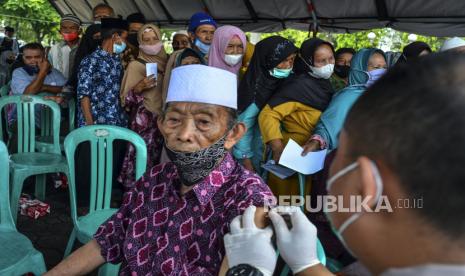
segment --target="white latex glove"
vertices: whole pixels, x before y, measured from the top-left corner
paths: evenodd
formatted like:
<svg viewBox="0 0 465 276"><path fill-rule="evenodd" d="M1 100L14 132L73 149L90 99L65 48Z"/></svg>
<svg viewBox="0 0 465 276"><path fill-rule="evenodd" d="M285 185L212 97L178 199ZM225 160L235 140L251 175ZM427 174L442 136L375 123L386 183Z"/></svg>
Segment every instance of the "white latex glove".
<svg viewBox="0 0 465 276"><path fill-rule="evenodd" d="M283 259L289 266L293 273L296 274L304 270L309 267L316 265L320 263L317 254L317 231L315 226L309 221L300 208L297 207L289 209L292 225L290 231L284 219L274 210L269 211L269 216L273 224L277 240L277 247Z"/></svg>
<svg viewBox="0 0 465 276"><path fill-rule="evenodd" d="M249 206L244 212L242 216L238 216L234 218L230 225L230 232L224 236L224 241L226 254L230 268L240 264L248 264L258 269L266 276L271 276L275 268L277 260L277 254L272 244L271 239L273 232L270 226L264 229L257 228L254 221L256 208L255 206Z"/></svg>

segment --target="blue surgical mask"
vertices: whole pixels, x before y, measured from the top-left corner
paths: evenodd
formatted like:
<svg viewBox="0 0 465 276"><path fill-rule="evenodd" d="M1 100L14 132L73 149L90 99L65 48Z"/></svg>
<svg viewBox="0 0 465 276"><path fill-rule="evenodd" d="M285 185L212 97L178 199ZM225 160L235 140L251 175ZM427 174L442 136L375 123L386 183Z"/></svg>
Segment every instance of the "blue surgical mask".
<svg viewBox="0 0 465 276"><path fill-rule="evenodd" d="M291 74L292 70L292 68L286 69L272 68L274 69L270 70L270 75L276 78L283 79L281 78L286 78Z"/></svg>
<svg viewBox="0 0 465 276"><path fill-rule="evenodd" d="M120 43L122 44L118 44L114 43L113 46L113 53L116 54L121 54L126 48L126 44L123 42Z"/></svg>
<svg viewBox="0 0 465 276"><path fill-rule="evenodd" d="M346 229L358 219L360 218L363 213L356 213L350 216L346 221L342 223L338 230L332 222L330 215L325 211L325 215L330 223L333 233L337 236L346 249L352 256L357 257L350 249L344 239L342 234ZM330 190L335 181L358 167L358 163L354 162L338 172L329 179L328 180L326 186L328 194ZM375 163L372 160L371 165L375 180L375 183L377 187L375 198L375 204L378 202L381 196L383 187L382 179L380 176L379 171Z"/></svg>
<svg viewBox="0 0 465 276"><path fill-rule="evenodd" d="M369 87L372 85L380 78L385 74L387 70L383 68L379 68L381 69L378 69L367 72L369 76L369 78L366 84L367 87Z"/></svg>
<svg viewBox="0 0 465 276"><path fill-rule="evenodd" d="M200 51L202 53L205 55L208 54L209 50L211 45L210 44L206 44L199 40L200 39L195 38L194 43L195 45Z"/></svg>

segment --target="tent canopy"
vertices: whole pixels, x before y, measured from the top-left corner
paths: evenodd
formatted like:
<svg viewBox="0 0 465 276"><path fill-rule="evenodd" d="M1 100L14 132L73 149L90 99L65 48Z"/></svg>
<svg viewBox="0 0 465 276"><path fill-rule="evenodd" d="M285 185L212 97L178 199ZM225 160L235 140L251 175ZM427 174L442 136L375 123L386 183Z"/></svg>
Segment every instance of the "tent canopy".
<svg viewBox="0 0 465 276"><path fill-rule="evenodd" d="M212 15L219 24L229 24L238 26L245 31L264 32L273 32L288 28L308 31L317 28L319 32L339 32L348 33L376 28L388 27L401 31L433 36L465 36L465 1L448 0L301 0L49 0L61 15L70 13L77 15L83 22L92 23L92 8L103 1L113 7L116 14L121 15L125 18L131 13L140 12L144 14L148 21L156 23L162 28L179 29L185 29L192 14L199 11L205 11Z"/></svg>

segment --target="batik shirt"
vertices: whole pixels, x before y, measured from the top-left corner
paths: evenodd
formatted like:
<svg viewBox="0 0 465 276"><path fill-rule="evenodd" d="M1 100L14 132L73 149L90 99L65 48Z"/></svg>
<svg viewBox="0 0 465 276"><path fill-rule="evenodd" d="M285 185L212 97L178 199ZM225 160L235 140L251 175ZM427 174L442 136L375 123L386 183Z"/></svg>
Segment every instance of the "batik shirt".
<svg viewBox="0 0 465 276"><path fill-rule="evenodd" d="M77 93L79 103L84 96L89 97L91 105L91 113L95 124L102 124L126 127L127 121L126 115L120 104L119 94L123 71L119 55L111 54L99 47L91 54L83 59L79 67ZM80 103L78 105L78 127L85 126L85 118Z"/></svg>
<svg viewBox="0 0 465 276"><path fill-rule="evenodd" d="M121 208L103 224L99 228L94 236L101 248L101 253L107 262L117 263L122 262L120 275L217 275L225 254L223 235L229 231L229 224L233 218L241 214L249 205L263 206L268 197L273 195L267 185L256 175L246 170L234 160L229 152L219 166L191 190L183 195L179 193L180 182L176 167L171 162L155 166L139 180L131 191L125 194Z"/></svg>

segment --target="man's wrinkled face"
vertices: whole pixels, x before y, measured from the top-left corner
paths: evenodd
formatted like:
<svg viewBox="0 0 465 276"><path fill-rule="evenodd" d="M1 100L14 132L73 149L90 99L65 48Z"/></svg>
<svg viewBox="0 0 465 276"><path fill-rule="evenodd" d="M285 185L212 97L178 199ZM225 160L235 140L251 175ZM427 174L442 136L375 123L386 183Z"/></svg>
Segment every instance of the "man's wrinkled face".
<svg viewBox="0 0 465 276"><path fill-rule="evenodd" d="M209 104L181 102L170 102L166 108L164 116L160 116L158 122L159 127L165 139L166 146L175 151L186 152L192 152L207 148L216 142L226 134L229 117L227 109L221 106Z"/></svg>
<svg viewBox="0 0 465 276"><path fill-rule="evenodd" d="M129 33L136 33L141 29L144 24L142 23L137 22L133 22L129 24Z"/></svg>
<svg viewBox="0 0 465 276"><path fill-rule="evenodd" d="M216 29L213 25L205 24L206 25L201 25L196 28L195 33L195 37L199 39L202 42L206 44L211 44L213 39L214 33Z"/></svg>
<svg viewBox="0 0 465 276"><path fill-rule="evenodd" d="M97 8L94 12L94 21L101 21L102 18L107 18L112 16L113 12L110 8L106 7L99 7L101 8Z"/></svg>
<svg viewBox="0 0 465 276"><path fill-rule="evenodd" d="M187 48L190 48L190 44L188 36L187 36L183 34L177 34L173 37L172 46L174 50L175 51Z"/></svg>
<svg viewBox="0 0 465 276"><path fill-rule="evenodd" d="M80 26L72 22L66 21L65 21L61 23L60 28L60 33L79 33L80 29Z"/></svg>
<svg viewBox="0 0 465 276"><path fill-rule="evenodd" d="M44 56L44 54L42 50L36 49L25 49L23 53L23 60L26 65L33 66L38 66L38 65L42 60Z"/></svg>

